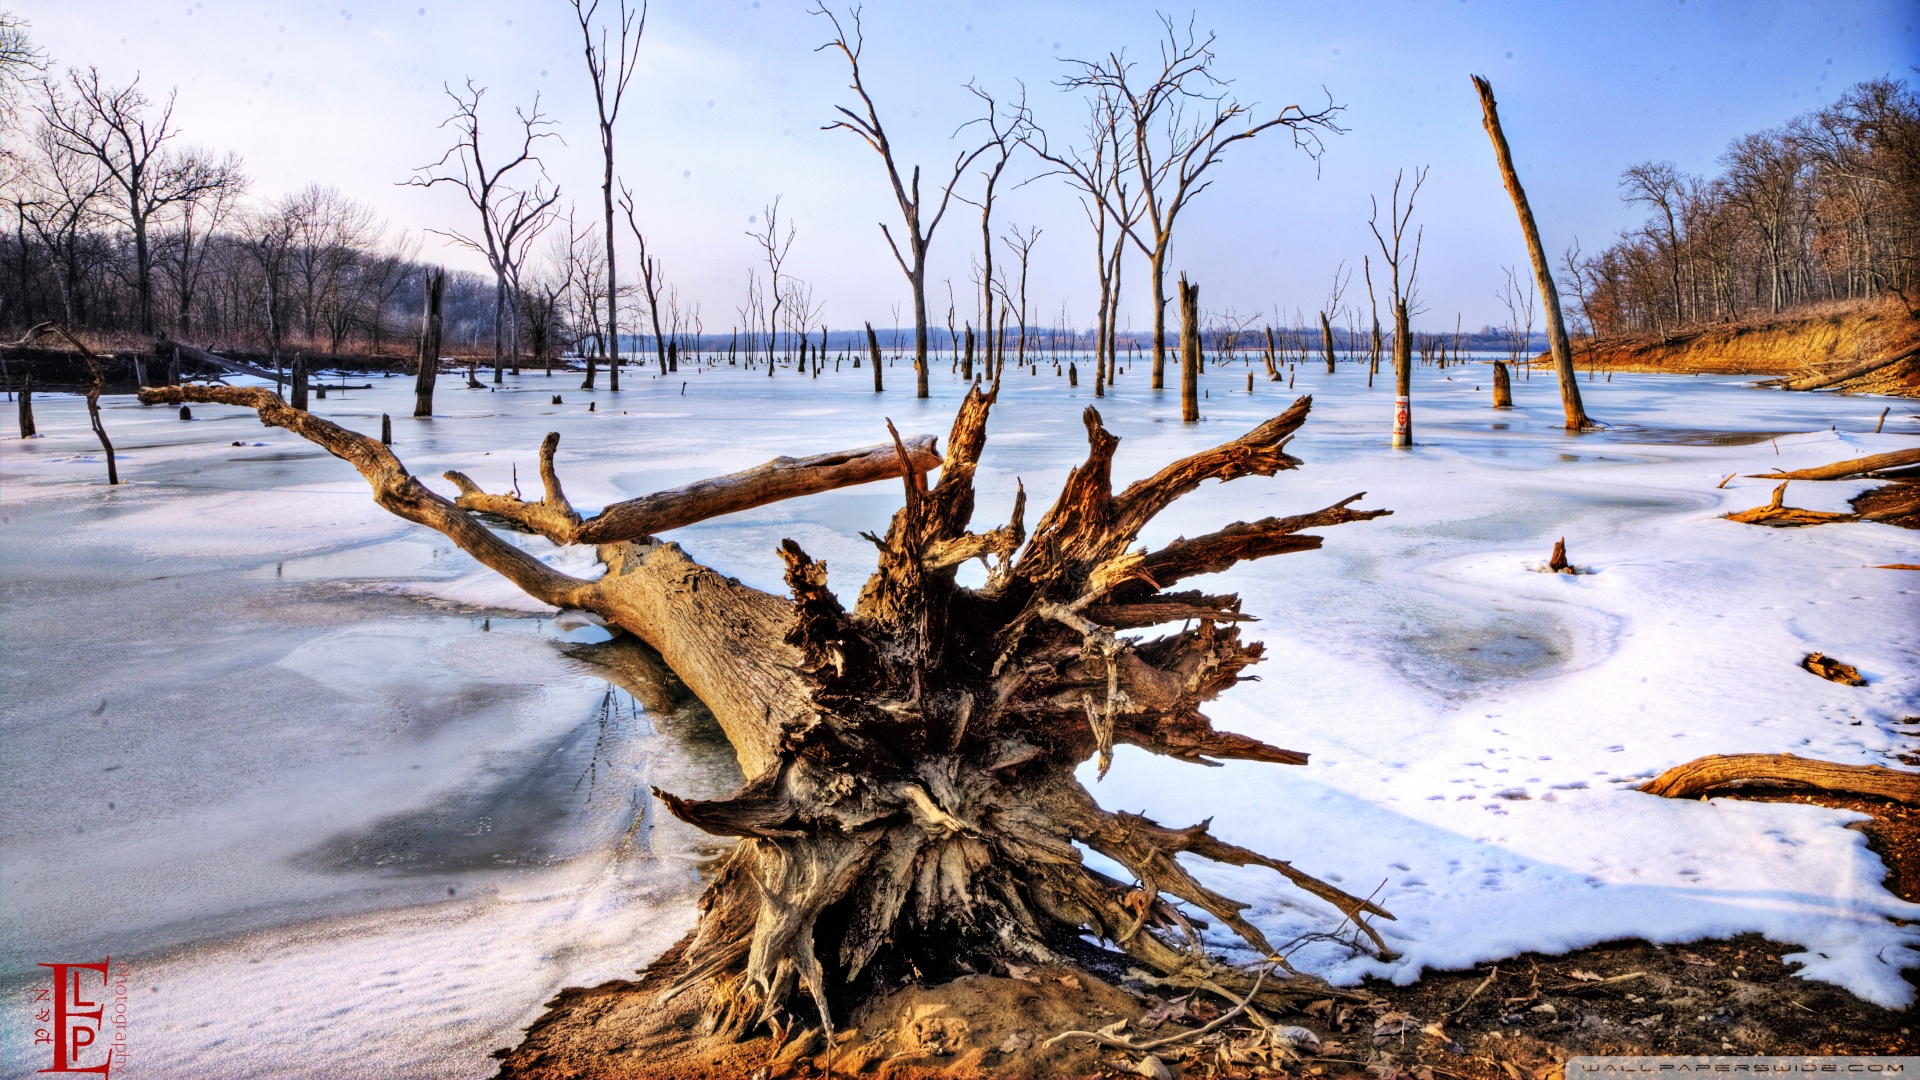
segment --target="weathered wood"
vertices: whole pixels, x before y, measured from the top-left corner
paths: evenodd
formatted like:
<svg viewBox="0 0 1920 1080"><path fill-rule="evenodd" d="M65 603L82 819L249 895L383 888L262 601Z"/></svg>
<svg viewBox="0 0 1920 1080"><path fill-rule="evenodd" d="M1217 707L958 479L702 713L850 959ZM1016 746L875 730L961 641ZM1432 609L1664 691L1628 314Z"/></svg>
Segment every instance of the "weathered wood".
<svg viewBox="0 0 1920 1080"><path fill-rule="evenodd" d="M1328 374L1335 374L1335 355L1333 339L1328 313L1321 310L1319 317L1321 325L1323 354Z"/></svg>
<svg viewBox="0 0 1920 1080"><path fill-rule="evenodd" d="M1713 791L1745 785L1803 787L1838 793L1869 795L1920 807L1920 775L1879 766L1847 765L1798 757L1791 754L1748 753L1727 755L1710 755L1670 768L1638 789L1645 792L1670 798L1696 798Z"/></svg>
<svg viewBox="0 0 1920 1080"><path fill-rule="evenodd" d="M1493 362L1493 408L1513 408L1510 376L1505 363L1497 360Z"/></svg>
<svg viewBox="0 0 1920 1080"><path fill-rule="evenodd" d="M1574 570L1569 563L1566 554L1564 537L1556 540L1548 562L1548 568L1550 572L1572 574Z"/></svg>
<svg viewBox="0 0 1920 1080"><path fill-rule="evenodd" d="M1804 657L1800 665L1804 669L1827 680L1850 686L1865 686L1866 681L1855 667L1831 658L1820 652L1813 652Z"/></svg>
<svg viewBox="0 0 1920 1080"><path fill-rule="evenodd" d="M34 437L38 434L32 407L32 376L30 371L23 375L23 383L18 396L18 421L20 438L25 439Z"/></svg>
<svg viewBox="0 0 1920 1080"><path fill-rule="evenodd" d="M870 322L866 322L865 328L872 371L873 387L875 393L884 392L881 351L877 341L877 337Z"/></svg>
<svg viewBox="0 0 1920 1080"><path fill-rule="evenodd" d="M1550 348L1558 378L1566 429L1581 430L1596 426L1585 412L1573 366L1572 355L1556 283L1528 200L1512 160L1511 151L1501 125L1494 96L1489 81L1479 76L1470 76L1483 109L1483 125L1492 142L1504 185L1515 207L1529 251L1545 315Z"/></svg>
<svg viewBox="0 0 1920 1080"><path fill-rule="evenodd" d="M1779 471L1763 474L1749 474L1750 478L1786 480L1840 480L1920 464L1920 448L1911 448L1850 459L1812 468L1790 471Z"/></svg>
<svg viewBox="0 0 1920 1080"><path fill-rule="evenodd" d="M426 418L432 415L434 394L442 344L443 322L442 308L446 276L444 269L436 267L427 272L421 332L417 350L414 418ZM588 361L588 386L592 379L592 359Z"/></svg>
<svg viewBox="0 0 1920 1080"><path fill-rule="evenodd" d="M1174 462L1116 495L1109 479L1118 442L1087 409L1088 456L1028 537L1021 494L1006 525L975 534L969 528L992 393L971 389L955 417L935 484L896 433L891 474L902 477L905 504L876 542L880 564L850 611L827 586L826 569L789 540L783 543L788 599L751 589L693 561L675 545L625 540L598 548L609 572L596 582L569 577L497 538L461 506L426 489L378 442L289 407L266 390L193 387L144 390L142 400L241 403L356 465L387 509L435 529L545 603L587 611L649 643L715 714L750 780L728 798L695 801L657 792L671 813L708 832L740 839L705 892L696 930L664 957L641 987L655 1005L692 992L717 1039L776 1023L807 1007L832 1032L830 994L896 985L911 974L985 970L1006 961L1062 963L1058 942L1091 932L1171 978L1207 969L1209 985L1248 995L1254 977L1215 966L1180 903L1202 910L1264 952L1271 949L1236 902L1200 884L1176 856L1267 867L1354 920L1385 949L1367 918L1391 915L1280 860L1219 842L1202 825L1178 830L1101 809L1075 777L1078 763L1096 757L1103 772L1117 743L1206 765L1221 757L1303 765L1307 755L1216 729L1199 707L1238 682L1263 649L1240 639L1238 599L1162 591L1184 575L1222 570L1237 560L1319 546L1299 529L1380 516L1342 502L1313 513L1238 525L1150 552L1133 550L1141 529L1204 481L1271 475L1301 464L1283 449L1311 409L1307 398L1239 438ZM542 450L543 499L491 503L562 538L577 527L552 465L555 437ZM1295 976L1262 985L1261 1002L1294 1002L1338 994L1319 980ZM1190 623L1171 635L1135 640L1095 616L1123 624L1177 612ZM1117 860L1137 882L1121 882L1084 865L1079 843ZM987 582L975 589L956 582L961 559L987 560Z"/></svg>
<svg viewBox="0 0 1920 1080"><path fill-rule="evenodd" d="M1182 422L1197 422L1199 418L1197 381L1200 359L1198 296L1198 284L1190 284L1183 272L1178 281L1178 294L1181 318L1180 345L1180 385Z"/></svg>
<svg viewBox="0 0 1920 1080"><path fill-rule="evenodd" d="M890 444L799 458L781 457L751 469L612 504L585 520L567 502L552 464L559 433L548 433L540 451L540 471L546 493L541 502L527 503L511 495L489 495L458 471L445 474L462 490L456 504L466 509L490 513L508 519L559 544L605 544L639 539L714 517L843 487L900 477L903 464ZM940 466L934 436L919 436L906 443L911 468L922 472Z"/></svg>
<svg viewBox="0 0 1920 1080"><path fill-rule="evenodd" d="M1782 481L1774 491L1767 505L1724 515L1728 520L1774 527L1794 527L1861 520L1859 514L1820 511L1784 506L1783 500L1789 481Z"/></svg>

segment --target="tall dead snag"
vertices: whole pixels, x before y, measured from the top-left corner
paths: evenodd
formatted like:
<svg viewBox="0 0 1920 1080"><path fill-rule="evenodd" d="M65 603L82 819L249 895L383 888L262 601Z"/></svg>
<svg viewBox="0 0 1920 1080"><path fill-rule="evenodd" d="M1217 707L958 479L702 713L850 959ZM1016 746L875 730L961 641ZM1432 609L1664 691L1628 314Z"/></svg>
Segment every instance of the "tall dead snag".
<svg viewBox="0 0 1920 1080"><path fill-rule="evenodd" d="M1197 422L1199 418L1197 376L1200 357L1197 298L1198 284L1190 284L1183 273L1178 282L1178 293L1181 316L1180 361L1182 418L1183 422Z"/></svg>
<svg viewBox="0 0 1920 1080"><path fill-rule="evenodd" d="M1877 766L1847 765L1798 757L1791 754L1753 754L1707 755L1667 770L1640 787L1641 791L1670 798L1694 799L1710 792L1747 787L1812 788L1829 792L1870 795L1920 807L1920 775Z"/></svg>
<svg viewBox="0 0 1920 1080"><path fill-rule="evenodd" d="M1271 475L1301 464L1284 447L1309 414L1308 398L1235 440L1176 461L1116 494L1109 479L1119 441L1086 409L1089 453L1029 535L1020 493L1006 525L973 533L974 481L994 394L971 389L954 420L936 483L928 483L922 451L895 435L893 449L906 500L876 544L880 563L850 610L828 587L827 569L790 540L782 544L789 598L758 592L696 563L677 546L643 536L689 518L651 519L596 535L608 572L597 582L568 577L522 552L407 474L387 447L284 405L267 391L192 386L143 391L147 401L207 400L246 405L357 465L388 509L434 528L544 602L588 611L648 642L716 715L750 780L729 798L695 801L656 791L673 814L715 835L739 838L701 899L699 924L633 987L644 1029L622 1040L632 1053L706 1059L697 1029L720 1039L805 1023L831 1030L849 1006L912 979L998 970L1008 963L1070 963L1090 932L1174 981L1250 995L1256 980L1208 957L1189 909L1202 911L1263 955L1275 950L1236 902L1201 883L1181 856L1270 869L1343 913L1385 950L1365 916L1388 913L1278 860L1215 838L1204 823L1178 829L1100 807L1074 774L1091 757L1104 775L1117 744L1207 765L1227 758L1303 765L1307 755L1215 729L1200 706L1241 680L1263 647L1240 639L1240 599L1176 586L1246 560L1321 546L1308 529L1379 517L1388 511L1351 509L1357 495L1315 512L1240 523L1150 550L1135 545L1147 524L1205 481ZM545 497L533 504L468 488L461 501L561 542L586 536L554 473L552 436L541 452ZM1346 994L1302 975L1258 985L1258 1001L1274 1005ZM1127 868L1129 883L1086 866L1081 845ZM988 566L983 586L958 585L958 567L977 558ZM548 1052L531 1037L514 1058ZM1151 638L1125 632L1178 625ZM717 505L691 498L688 512Z"/></svg>
<svg viewBox="0 0 1920 1080"><path fill-rule="evenodd" d="M1530 205L1513 164L1510 149L1499 120L1496 102L1488 79L1470 75L1483 109L1483 125L1492 142L1504 184L1514 204L1530 254L1546 318L1549 342L1561 393L1566 429L1583 430L1596 426L1585 412L1574 371L1571 351L1558 292Z"/></svg>
<svg viewBox="0 0 1920 1080"><path fill-rule="evenodd" d="M1410 383L1412 362L1410 320L1410 310L1413 306L1423 227L1418 230L1410 252L1404 246L1404 232L1410 223L1418 192L1424 183L1427 167L1417 169L1403 210L1399 199L1405 172L1397 173L1391 197L1387 235L1379 229L1377 199L1370 199L1374 211L1369 224L1390 271L1394 324L1393 357L1395 372L1395 413L1391 445L1399 449L1413 446L1410 415ZM1332 371L1332 356L1329 336L1328 363Z"/></svg>

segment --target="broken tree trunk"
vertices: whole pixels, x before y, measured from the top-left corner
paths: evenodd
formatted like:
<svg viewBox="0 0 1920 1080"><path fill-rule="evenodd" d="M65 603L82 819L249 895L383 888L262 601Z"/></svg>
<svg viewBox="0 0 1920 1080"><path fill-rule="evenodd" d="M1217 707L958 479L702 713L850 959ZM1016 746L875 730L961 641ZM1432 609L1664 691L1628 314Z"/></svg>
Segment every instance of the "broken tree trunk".
<svg viewBox="0 0 1920 1080"><path fill-rule="evenodd" d="M1511 408L1513 404L1509 372L1503 362L1497 360L1493 362L1493 408Z"/></svg>
<svg viewBox="0 0 1920 1080"><path fill-rule="evenodd" d="M874 392L879 393L884 391L883 383L881 351L877 341L877 335L868 321L865 326L871 366Z"/></svg>
<svg viewBox="0 0 1920 1080"><path fill-rule="evenodd" d="M1810 787L1829 792L1870 795L1920 807L1920 775L1877 766L1846 765L1798 757L1789 753L1773 754L1751 753L1727 755L1709 755L1671 768L1645 784L1638 790L1670 798L1697 798L1713 790L1750 785L1763 786Z"/></svg>
<svg viewBox="0 0 1920 1080"><path fill-rule="evenodd" d="M18 396L18 418L20 438L24 439L31 438L38 434L32 409L32 372L26 372L23 378L23 383Z"/></svg>
<svg viewBox="0 0 1920 1080"><path fill-rule="evenodd" d="M441 349L443 326L442 310L445 282L445 269L435 268L427 276L422 326L417 357L414 418L431 417ZM588 384L590 388L592 377L592 360L588 359Z"/></svg>
<svg viewBox="0 0 1920 1080"><path fill-rule="evenodd" d="M1335 355L1334 344L1328 314L1323 310L1319 314L1322 331L1322 339L1324 358L1328 374L1335 374Z"/></svg>
<svg viewBox="0 0 1920 1080"><path fill-rule="evenodd" d="M1750 478L1789 480L1841 480L1920 464L1920 448L1912 448L1851 459L1813 468L1791 471L1778 471L1766 474L1750 474Z"/></svg>
<svg viewBox="0 0 1920 1080"><path fill-rule="evenodd" d="M1574 371L1571 350L1557 288L1530 205L1513 164L1511 152L1499 119L1496 102L1489 81L1479 76L1471 76L1483 109L1483 125L1493 144L1503 182L1516 210L1529 251L1546 319L1546 327L1562 399L1565 425L1568 430L1582 430L1596 426L1585 412Z"/></svg>
<svg viewBox="0 0 1920 1080"><path fill-rule="evenodd" d="M1005 526L969 532L992 392L970 389L952 425L937 483L929 484L919 452L895 434L893 446L906 500L877 544L880 565L849 610L827 586L827 569L790 540L782 543L789 597L761 593L698 564L676 545L622 533L598 548L608 572L595 582L567 576L501 540L460 506L427 489L380 443L289 407L265 390L188 387L143 391L143 400L240 403L356 465L386 509L435 529L544 603L593 613L651 645L716 715L749 780L728 798L693 801L656 791L673 814L715 835L739 838L701 899L699 924L631 989L657 1027L647 1052L699 1054L693 1024L717 1040L803 1021L832 1031L848 1005L910 979L997 970L1009 963L1070 963L1090 933L1171 978L1249 996L1256 978L1211 960L1183 903L1206 913L1264 956L1275 951L1238 903L1201 883L1180 856L1273 870L1343 914L1385 951L1367 916L1390 917L1383 909L1265 855L1215 839L1204 822L1181 830L1101 808L1074 774L1091 757L1103 775L1119 743L1205 765L1226 758L1303 765L1306 755L1215 729L1199 707L1239 681L1263 648L1241 640L1239 598L1174 588L1185 578L1222 571L1241 561L1321 546L1307 529L1375 518L1388 511L1351 509L1358 495L1311 513L1243 522L1147 551L1135 542L1150 521L1206 481L1271 475L1300 465L1284 447L1309 414L1306 397L1242 437L1174 462L1116 494L1109 479L1119 441L1086 409L1089 454L1028 537L1022 491ZM552 436L541 452L546 495L538 505L463 492L559 543L581 534L552 467ZM1257 1001L1271 1005L1343 995L1309 977L1261 983ZM1085 865L1082 846L1115 861L1135 880L1122 881ZM989 567L982 586L958 585L958 567L977 558ZM1125 632L1175 624L1182 628L1150 639Z"/></svg>
<svg viewBox="0 0 1920 1080"><path fill-rule="evenodd" d="M1199 418L1197 380L1200 350L1197 306L1198 284L1190 284L1183 273L1178 282L1178 294L1181 318L1180 347L1180 381L1182 422L1197 422Z"/></svg>

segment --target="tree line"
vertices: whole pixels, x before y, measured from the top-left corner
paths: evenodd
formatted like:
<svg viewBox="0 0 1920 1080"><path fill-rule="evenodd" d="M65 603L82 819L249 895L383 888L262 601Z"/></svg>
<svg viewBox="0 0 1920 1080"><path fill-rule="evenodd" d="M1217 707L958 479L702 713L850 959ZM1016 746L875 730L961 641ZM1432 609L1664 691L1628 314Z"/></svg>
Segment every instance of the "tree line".
<svg viewBox="0 0 1920 1080"><path fill-rule="evenodd" d="M1718 176L1690 176L1670 162L1646 162L1626 169L1619 180L1623 200L1647 208L1648 218L1596 254L1583 256L1577 244L1564 255L1561 271L1594 332L1603 336L1670 332L1677 328L1778 313L1809 303L1897 294L1920 306L1920 97L1904 80L1881 78L1851 86L1831 104L1794 118L1781 127L1740 136L1720 155Z"/></svg>

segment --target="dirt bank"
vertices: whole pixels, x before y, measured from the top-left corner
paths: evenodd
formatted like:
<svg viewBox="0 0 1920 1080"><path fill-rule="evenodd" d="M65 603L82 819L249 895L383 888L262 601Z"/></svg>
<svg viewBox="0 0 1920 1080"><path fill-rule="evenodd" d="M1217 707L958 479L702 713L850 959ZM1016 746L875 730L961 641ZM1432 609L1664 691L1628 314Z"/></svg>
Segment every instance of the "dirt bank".
<svg viewBox="0 0 1920 1080"><path fill-rule="evenodd" d="M1911 317L1896 299L1827 304L1772 318L1679 331L1662 338L1613 339L1575 344L1576 366L1621 371L1684 374L1755 374L1793 378L1840 370L1867 360L1898 355L1920 344L1920 321ZM1833 386L1838 390L1920 396L1920 359L1911 359Z"/></svg>

